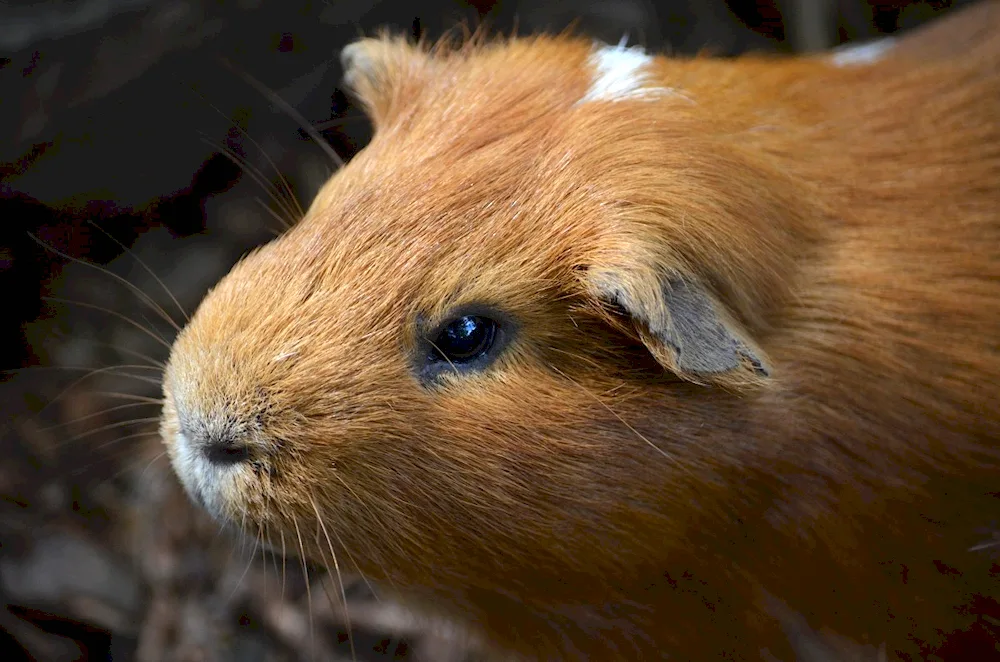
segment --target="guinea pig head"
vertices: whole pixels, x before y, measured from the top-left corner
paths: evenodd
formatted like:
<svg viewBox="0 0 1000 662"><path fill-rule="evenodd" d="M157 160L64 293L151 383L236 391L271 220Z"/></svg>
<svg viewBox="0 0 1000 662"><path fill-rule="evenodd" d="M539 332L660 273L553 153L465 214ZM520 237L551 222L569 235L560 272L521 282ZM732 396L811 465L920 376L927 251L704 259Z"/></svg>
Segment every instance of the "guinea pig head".
<svg viewBox="0 0 1000 662"><path fill-rule="evenodd" d="M730 472L753 445L740 437L748 400L777 377L763 347L769 314L783 294L792 249L803 239L783 221L795 207L775 173L747 161L692 112L690 100L659 87L652 60L632 50L566 39L534 39L429 50L386 38L360 41L344 50L347 77L377 128L372 142L327 182L303 219L283 236L246 257L210 292L175 343L166 372L162 431L173 465L192 497L214 515L286 548L408 586L496 587L515 595L558 575L553 591L573 591L573 576L613 580L685 543L703 523L729 508Z"/></svg>

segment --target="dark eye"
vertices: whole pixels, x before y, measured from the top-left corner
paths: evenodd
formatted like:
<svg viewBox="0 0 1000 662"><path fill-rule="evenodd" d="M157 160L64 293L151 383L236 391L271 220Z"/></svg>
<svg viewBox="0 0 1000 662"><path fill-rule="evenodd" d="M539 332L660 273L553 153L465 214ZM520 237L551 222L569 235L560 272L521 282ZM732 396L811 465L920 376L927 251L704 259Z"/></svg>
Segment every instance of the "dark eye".
<svg viewBox="0 0 1000 662"><path fill-rule="evenodd" d="M431 360L446 361L455 365L473 362L485 356L493 346L497 335L497 323L487 317L472 315L467 315L454 320L447 325L433 341Z"/></svg>

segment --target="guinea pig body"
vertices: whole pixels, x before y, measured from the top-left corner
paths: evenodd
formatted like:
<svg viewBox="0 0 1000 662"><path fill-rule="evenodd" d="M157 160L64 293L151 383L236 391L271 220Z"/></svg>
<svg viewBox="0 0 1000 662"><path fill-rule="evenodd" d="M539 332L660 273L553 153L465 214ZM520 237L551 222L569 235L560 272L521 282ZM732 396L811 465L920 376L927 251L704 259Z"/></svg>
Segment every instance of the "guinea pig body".
<svg viewBox="0 0 1000 662"><path fill-rule="evenodd" d="M1000 89L997 3L988 2L876 51L786 59L670 59L569 38L537 38L426 49L389 38L360 41L344 50L347 77L377 127L372 143L329 180L300 224L240 262L208 296L175 343L165 376L164 439L176 471L192 496L214 514L328 565L357 569L414 602L461 622L499 656L530 660L759 659L763 650L787 660L791 649L775 612L783 604L821 628L909 660L940 653L955 632L986 632L999 616L1000 569L995 528L1000 512Z"/></svg>

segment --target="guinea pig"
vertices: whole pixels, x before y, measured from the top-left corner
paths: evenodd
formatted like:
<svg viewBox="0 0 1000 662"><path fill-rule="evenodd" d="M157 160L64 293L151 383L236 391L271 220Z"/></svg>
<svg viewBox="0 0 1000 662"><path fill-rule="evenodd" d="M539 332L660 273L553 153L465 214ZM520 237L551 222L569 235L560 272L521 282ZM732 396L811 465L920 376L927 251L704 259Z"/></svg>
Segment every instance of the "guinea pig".
<svg viewBox="0 0 1000 662"><path fill-rule="evenodd" d="M207 296L174 343L164 378L163 438L173 467L192 498L218 519L267 536L326 566L359 571L416 608L454 620L499 660L756 659L794 655L774 605L786 605L814 628L884 650L890 659L947 659L957 634L996 636L1000 608L1000 405L1000 4L985 2L878 45L796 57L665 57L567 35L417 44L389 36L359 40L342 50L346 79L375 126L372 142L326 182L299 224L241 260Z"/></svg>

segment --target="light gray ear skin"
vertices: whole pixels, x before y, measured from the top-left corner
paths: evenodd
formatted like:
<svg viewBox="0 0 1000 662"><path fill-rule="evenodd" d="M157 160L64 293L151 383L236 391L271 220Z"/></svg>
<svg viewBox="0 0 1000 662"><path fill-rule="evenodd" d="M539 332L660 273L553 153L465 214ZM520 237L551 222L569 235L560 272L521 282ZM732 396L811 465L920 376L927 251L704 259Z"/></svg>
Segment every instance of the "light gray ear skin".
<svg viewBox="0 0 1000 662"><path fill-rule="evenodd" d="M700 286L680 277L675 277L667 280L663 287L664 304L669 318L662 327L649 330L661 341L675 350L678 368L684 372L705 375L730 372L745 367L749 368L760 377L769 377L769 371L762 360L740 339L730 330L719 315L711 298Z"/></svg>
<svg viewBox="0 0 1000 662"><path fill-rule="evenodd" d="M770 376L770 370L760 354L739 337L720 312L711 294L695 281L676 275L664 279L658 301L644 301L620 282L612 284L606 281L602 289L604 298L620 308L643 327L641 334L652 354L667 368L696 382L715 382L725 385L758 382Z"/></svg>

